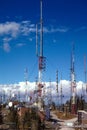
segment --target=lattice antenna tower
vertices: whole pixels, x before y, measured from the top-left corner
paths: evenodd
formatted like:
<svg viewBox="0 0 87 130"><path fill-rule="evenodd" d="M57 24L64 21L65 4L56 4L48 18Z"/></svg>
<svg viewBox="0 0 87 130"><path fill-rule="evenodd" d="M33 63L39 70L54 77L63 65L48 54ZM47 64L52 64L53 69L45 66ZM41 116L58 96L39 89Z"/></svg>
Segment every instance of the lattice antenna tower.
<svg viewBox="0 0 87 130"><path fill-rule="evenodd" d="M87 77L86 64L86 55L84 55L84 70L85 80L86 92L87 94Z"/></svg>
<svg viewBox="0 0 87 130"><path fill-rule="evenodd" d="M42 74L44 69L45 71L45 57L43 55L43 23L42 10L42 0L40 0L40 21L36 26L36 54L38 57L38 61L39 59L38 64L38 69L39 67L38 76L38 88L39 96L43 95L42 94L42 89L44 85L42 83ZM38 34L39 31L37 30L40 30L40 44L38 44L38 39L39 35L38 37L39 32ZM40 25L40 29L38 29L38 25ZM38 52L38 47L40 49Z"/></svg>
<svg viewBox="0 0 87 130"><path fill-rule="evenodd" d="M58 69L56 72L56 89L57 95L58 105L59 107L59 92L58 79Z"/></svg>
<svg viewBox="0 0 87 130"><path fill-rule="evenodd" d="M25 82L27 86L28 76L28 68L26 67L24 71L24 74L25 78L24 76L25 80Z"/></svg>
<svg viewBox="0 0 87 130"><path fill-rule="evenodd" d="M58 87L58 69L56 72L56 90L57 94L59 94Z"/></svg>
<svg viewBox="0 0 87 130"><path fill-rule="evenodd" d="M77 109L76 106L76 81L75 76L74 63L75 65L74 56L74 43L73 45L71 59L71 96L72 94L71 101L71 110L72 114L76 114Z"/></svg>
<svg viewBox="0 0 87 130"><path fill-rule="evenodd" d="M61 106L63 103L63 98L62 87L62 73L61 76L61 84L60 88L61 98Z"/></svg>

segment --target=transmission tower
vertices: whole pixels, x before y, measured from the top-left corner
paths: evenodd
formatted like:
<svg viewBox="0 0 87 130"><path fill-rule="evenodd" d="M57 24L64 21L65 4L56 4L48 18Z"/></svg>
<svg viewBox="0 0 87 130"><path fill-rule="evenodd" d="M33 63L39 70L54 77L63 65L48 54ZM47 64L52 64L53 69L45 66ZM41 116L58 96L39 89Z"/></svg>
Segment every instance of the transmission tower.
<svg viewBox="0 0 87 130"><path fill-rule="evenodd" d="M76 114L77 109L76 100L76 81L75 76L74 63L74 45L73 45L71 57L71 96L72 94L71 101L71 110L72 114Z"/></svg>
<svg viewBox="0 0 87 130"><path fill-rule="evenodd" d="M38 87L38 99L40 99L41 101L42 97L42 92L44 85L42 81L42 76L43 72L45 69L45 59L46 59L43 55L43 23L42 10L42 0L40 0L40 23L39 22L36 26L36 54L38 57L38 71L39 69L38 74L38 85L37 83ZM40 30L40 44L38 44L38 36L39 38L38 34L38 30ZM40 25L40 29L38 29L38 26ZM38 47L40 49L38 52Z"/></svg>
<svg viewBox="0 0 87 130"><path fill-rule="evenodd" d="M87 77L86 64L86 56L84 56L84 69L85 81L85 88L87 94Z"/></svg>
<svg viewBox="0 0 87 130"><path fill-rule="evenodd" d="M61 82L60 86L61 84L60 88L60 92L61 94L60 93L61 103L61 107L63 103L63 98L62 87L62 73L61 75Z"/></svg>
<svg viewBox="0 0 87 130"><path fill-rule="evenodd" d="M28 87L27 89L28 82L27 84L28 78L28 68L26 67L24 72L25 78L25 86L26 84L25 89L25 96L24 94L25 98L26 103L28 100Z"/></svg>
<svg viewBox="0 0 87 130"><path fill-rule="evenodd" d="M58 82L58 69L56 72L56 89L58 100L58 107L59 105L59 95Z"/></svg>

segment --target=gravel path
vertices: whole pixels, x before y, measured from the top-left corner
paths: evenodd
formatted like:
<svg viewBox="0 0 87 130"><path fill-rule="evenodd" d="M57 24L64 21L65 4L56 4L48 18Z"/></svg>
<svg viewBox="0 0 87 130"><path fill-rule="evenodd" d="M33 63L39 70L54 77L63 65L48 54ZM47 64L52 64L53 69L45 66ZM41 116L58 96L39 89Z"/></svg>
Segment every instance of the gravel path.
<svg viewBox="0 0 87 130"><path fill-rule="evenodd" d="M49 129L50 130L76 130L71 126L77 119L78 118L74 118L69 120L62 120L58 119L58 117L53 113L55 112L51 112L51 117L50 121L46 121L45 124L46 127L45 130Z"/></svg>

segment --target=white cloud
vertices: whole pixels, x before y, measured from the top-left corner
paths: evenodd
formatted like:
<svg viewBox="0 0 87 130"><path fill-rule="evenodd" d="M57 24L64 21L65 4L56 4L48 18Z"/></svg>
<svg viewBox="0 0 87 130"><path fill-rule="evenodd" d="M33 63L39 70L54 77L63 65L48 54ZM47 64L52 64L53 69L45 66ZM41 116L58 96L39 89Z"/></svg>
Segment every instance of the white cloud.
<svg viewBox="0 0 87 130"><path fill-rule="evenodd" d="M0 47L1 48L6 52L9 52L11 49L11 44L10 44L12 39L13 40L16 38L18 38L18 36L28 36L31 32L35 32L35 28L34 24L31 24L30 21L23 21L19 23L15 22L10 22L0 23L0 36L3 36L1 37L3 42L3 43ZM17 44L16 47L21 47L25 45L26 44L20 43L19 44L15 43ZM32 38L29 39L32 40Z"/></svg>
<svg viewBox="0 0 87 130"><path fill-rule="evenodd" d="M18 90L23 91L27 88L29 90L34 90L36 85L36 82L31 82L27 81L27 86L25 82L19 82L18 84L14 84L4 85L0 85L0 88L2 87L1 86L5 86L4 87L1 88L3 89L5 90L7 88L8 88L12 90L12 88L17 90L20 89ZM64 80L60 80L59 85L58 83L59 90L59 92L62 84L62 88L65 94L66 90L69 94L70 92L70 81ZM56 82L50 82L52 83L46 82L45 85L45 87L47 90L51 88L53 90L52 93L55 93L56 89ZM82 83L84 86L84 90L85 88L85 86L83 82L81 81L80 80L77 84L77 89L78 91L82 89Z"/></svg>
<svg viewBox="0 0 87 130"><path fill-rule="evenodd" d="M32 41L34 36L35 39L35 36L34 35L30 35L31 33L34 34L36 33L36 28L35 24L32 24L31 21L25 21L17 22L13 21L11 22L0 23L0 36L3 36L0 38L4 38L2 39L3 43L3 44L1 48L3 48L4 51L9 52L11 49L11 43L10 45L11 40L17 39L18 38L22 36L26 38L27 36L29 37L29 41ZM49 29L49 27L43 27L44 34L45 33L52 33L59 32L64 33L68 31L69 29L65 27L58 27L54 28L52 25ZM15 46L17 47L21 46L21 48L24 44L21 43ZM40 32L40 28L39 26L38 32ZM57 41L53 40L54 43Z"/></svg>
<svg viewBox="0 0 87 130"><path fill-rule="evenodd" d="M33 25L30 21L23 21L19 23L17 22L10 22L0 23L0 35L12 35L10 36L15 37L19 34L23 35L27 35L32 32L36 32L36 28L34 23ZM53 25L51 28L45 27L43 29L45 33L49 33L60 32L67 32L69 29L65 27L58 27L54 28Z"/></svg>
<svg viewBox="0 0 87 130"><path fill-rule="evenodd" d="M77 31L75 32L87 30L87 26L84 26L80 27L74 30Z"/></svg>
<svg viewBox="0 0 87 130"><path fill-rule="evenodd" d="M59 32L64 33L68 31L70 29L63 27L65 28L61 27L63 28L51 28L50 32L54 33L55 32Z"/></svg>
<svg viewBox="0 0 87 130"><path fill-rule="evenodd" d="M53 26L50 28L48 28L44 27L43 29L45 33L56 33L57 32L64 33L69 31L69 28L63 27L58 27L54 28Z"/></svg>
<svg viewBox="0 0 87 130"><path fill-rule="evenodd" d="M29 35L29 33L36 32L35 24L31 24L31 22L29 21L22 21L20 24L20 33L22 33L22 35Z"/></svg>
<svg viewBox="0 0 87 130"><path fill-rule="evenodd" d="M4 23L1 23L0 26L0 35L11 35L12 37L16 37L17 34L19 30L20 25L18 23L14 22L8 22Z"/></svg>
<svg viewBox="0 0 87 130"><path fill-rule="evenodd" d="M10 42L12 38L8 38L6 37L4 38L3 39L3 44L1 48L4 48L2 49L6 52L9 52L11 48L9 42Z"/></svg>
<svg viewBox="0 0 87 130"><path fill-rule="evenodd" d="M15 22L10 22L0 23L0 35L9 35L15 38L16 36L17 38L18 34L25 35L27 35L32 32L35 32L36 28L35 30L35 25L30 23L30 21L23 21L19 23Z"/></svg>
<svg viewBox="0 0 87 130"><path fill-rule="evenodd" d="M10 45L8 43L4 43L3 46L4 51L9 52L10 50Z"/></svg>
<svg viewBox="0 0 87 130"><path fill-rule="evenodd" d="M34 38L29 38L29 41L32 41L33 39Z"/></svg>
<svg viewBox="0 0 87 130"><path fill-rule="evenodd" d="M4 93L2 92L5 91L5 92L8 96L11 92L11 94L15 94L16 93L17 95L19 91L21 95L22 94L25 94L27 90L27 92L28 94L32 92L34 92L34 91L36 88L36 82L31 82L27 81L27 85L25 82L20 82L17 84L2 85L0 85L0 92ZM71 94L70 95L71 90L70 85L70 81L65 80L61 80L58 85L59 97L61 96L61 92L60 94L61 88L61 84L62 86L62 92L64 93L62 93L64 96L63 101L65 101L70 98ZM45 85L45 91L48 96L50 93L51 91L51 94L54 96L52 97L57 97L56 86L56 82L50 82L52 83L46 82ZM80 82L77 82L77 88L76 86L77 90L77 94L81 94L80 95L82 94L82 84L83 86L84 93L86 93L85 89L85 85L82 81L78 81Z"/></svg>
<svg viewBox="0 0 87 130"><path fill-rule="evenodd" d="M56 41L57 40L53 39L53 43L56 43Z"/></svg>
<svg viewBox="0 0 87 130"><path fill-rule="evenodd" d="M3 42L6 43L7 43L13 39L11 38L5 37L4 39L3 37Z"/></svg>
<svg viewBox="0 0 87 130"><path fill-rule="evenodd" d="M27 45L24 43L19 43L15 46L17 47L21 47Z"/></svg>

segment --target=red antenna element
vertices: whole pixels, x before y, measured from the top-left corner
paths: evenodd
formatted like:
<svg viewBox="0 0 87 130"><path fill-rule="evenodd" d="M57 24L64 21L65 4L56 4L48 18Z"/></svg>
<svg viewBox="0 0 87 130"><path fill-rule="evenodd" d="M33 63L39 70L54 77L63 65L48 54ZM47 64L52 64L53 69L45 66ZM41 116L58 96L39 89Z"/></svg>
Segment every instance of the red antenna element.
<svg viewBox="0 0 87 130"><path fill-rule="evenodd" d="M40 56L39 59L39 70L45 70L45 64L46 58L42 56Z"/></svg>

